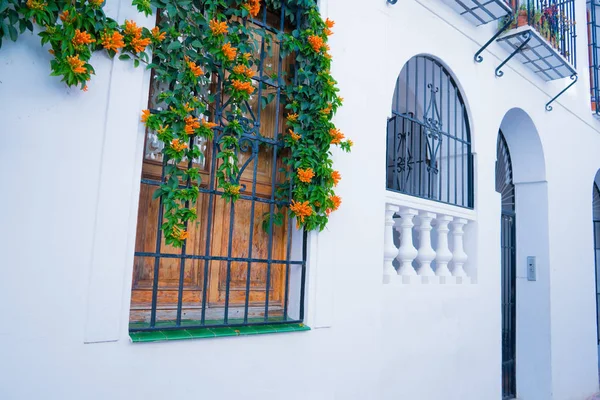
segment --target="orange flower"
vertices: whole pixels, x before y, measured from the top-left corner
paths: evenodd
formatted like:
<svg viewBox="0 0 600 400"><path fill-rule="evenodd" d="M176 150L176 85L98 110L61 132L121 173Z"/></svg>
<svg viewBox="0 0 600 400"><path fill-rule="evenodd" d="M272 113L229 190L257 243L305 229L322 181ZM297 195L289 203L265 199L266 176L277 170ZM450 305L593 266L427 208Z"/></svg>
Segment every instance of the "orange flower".
<svg viewBox="0 0 600 400"><path fill-rule="evenodd" d="M344 102L344 98L339 96L338 95L338 99L340 103L343 103Z"/></svg>
<svg viewBox="0 0 600 400"><path fill-rule="evenodd" d="M134 51L137 53L143 52L147 46L151 43L151 39L149 38L145 38L135 37L131 40L130 44L132 48L133 47Z"/></svg>
<svg viewBox="0 0 600 400"><path fill-rule="evenodd" d="M333 35L333 31L330 28L326 27L324 29L324 33L328 36L329 36Z"/></svg>
<svg viewBox="0 0 600 400"><path fill-rule="evenodd" d="M209 25L210 29L215 36L222 35L228 32L228 27L226 22L219 22L218 20L214 19L209 22Z"/></svg>
<svg viewBox="0 0 600 400"><path fill-rule="evenodd" d="M325 115L329 115L331 113L332 109L332 105L330 103L327 108L320 110L321 114Z"/></svg>
<svg viewBox="0 0 600 400"><path fill-rule="evenodd" d="M67 10L63 12L59 15L61 20L61 21L65 22L69 17L69 11Z"/></svg>
<svg viewBox="0 0 600 400"><path fill-rule="evenodd" d="M244 4L241 6L246 9L252 17L257 17L260 11L261 6L260 5L260 0L249 0Z"/></svg>
<svg viewBox="0 0 600 400"><path fill-rule="evenodd" d="M125 27L124 31L126 35L130 35L136 38L140 38L142 34L142 28L137 26L136 22L134 21L125 20Z"/></svg>
<svg viewBox="0 0 600 400"><path fill-rule="evenodd" d="M354 143L353 142L353 141L349 139L347 142L350 148L351 147L352 147Z"/></svg>
<svg viewBox="0 0 600 400"><path fill-rule="evenodd" d="M294 214L298 218L299 222L304 222L305 218L310 216L313 214L313 210L308 201L302 202L302 203L292 200L290 205L290 209Z"/></svg>
<svg viewBox="0 0 600 400"><path fill-rule="evenodd" d="M244 52L243 57L246 61L250 60L250 59L252 55L251 53L245 53Z"/></svg>
<svg viewBox="0 0 600 400"><path fill-rule="evenodd" d="M44 2L39 0L28 0L26 3L27 7L33 10L44 10L47 5L48 4Z"/></svg>
<svg viewBox="0 0 600 400"><path fill-rule="evenodd" d="M335 24L335 22L331 20L328 17L325 22L326 27L329 28L333 28Z"/></svg>
<svg viewBox="0 0 600 400"><path fill-rule="evenodd" d="M201 122L201 126L204 128L212 129L218 126L218 124L206 121L207 120L202 119Z"/></svg>
<svg viewBox="0 0 600 400"><path fill-rule="evenodd" d="M337 186L341 179L341 174L338 172L340 171L333 171L331 174L331 178L333 179L334 185L335 186Z"/></svg>
<svg viewBox="0 0 600 400"><path fill-rule="evenodd" d="M238 65L233 68L233 72L237 74L246 76L248 78L252 78L254 75L254 71L250 68L240 64L241 65Z"/></svg>
<svg viewBox="0 0 600 400"><path fill-rule="evenodd" d="M89 3L97 7L103 6L102 5L104 2L104 0L89 0Z"/></svg>
<svg viewBox="0 0 600 400"><path fill-rule="evenodd" d="M166 32L162 32L161 34L159 27L157 26L153 28L151 32L152 34L152 36L156 41L161 42L166 38Z"/></svg>
<svg viewBox="0 0 600 400"><path fill-rule="evenodd" d="M321 52L325 44L323 38L319 36L312 35L308 37L308 41L311 46L315 52Z"/></svg>
<svg viewBox="0 0 600 400"><path fill-rule="evenodd" d="M300 181L306 183L310 183L312 179L315 175L312 169L310 168L304 169L298 168L297 172L298 178Z"/></svg>
<svg viewBox="0 0 600 400"><path fill-rule="evenodd" d="M146 122L148 118L151 114L150 110L146 109L147 110L143 110L142 113L141 122L146 123Z"/></svg>
<svg viewBox="0 0 600 400"><path fill-rule="evenodd" d="M189 234L187 231L180 228L174 225L172 235L175 239L182 241L188 238Z"/></svg>
<svg viewBox="0 0 600 400"><path fill-rule="evenodd" d="M190 112L195 108L189 106L189 102L185 104L184 103L183 107L185 111L189 113Z"/></svg>
<svg viewBox="0 0 600 400"><path fill-rule="evenodd" d="M86 45L96 42L92 38L90 34L84 31L83 32L78 29L77 29L74 36L72 40L72 44L75 46Z"/></svg>
<svg viewBox="0 0 600 400"><path fill-rule="evenodd" d="M341 142L345 137L345 136L339 129L335 129L333 128L329 130L332 137L331 142L331 144L340 144Z"/></svg>
<svg viewBox="0 0 600 400"><path fill-rule="evenodd" d="M188 148L188 144L179 140L180 139L173 139L171 142L171 146L175 151L179 152L187 148Z"/></svg>
<svg viewBox="0 0 600 400"><path fill-rule="evenodd" d="M105 49L111 51L118 51L118 49L122 48L126 45L123 40L123 35L116 31L111 33L105 32L101 35L101 42L104 48Z"/></svg>
<svg viewBox="0 0 600 400"><path fill-rule="evenodd" d="M235 48L228 42L223 45L221 49L224 55L229 61L233 61L236 57L237 53L237 49Z"/></svg>
<svg viewBox="0 0 600 400"><path fill-rule="evenodd" d="M188 61L187 64L194 76L198 77L202 75L204 73L200 67L195 64L197 63L190 61Z"/></svg>
<svg viewBox="0 0 600 400"><path fill-rule="evenodd" d="M248 93L250 95L254 92L254 88L251 82L244 82L236 79L232 81L232 85L235 90Z"/></svg>
<svg viewBox="0 0 600 400"><path fill-rule="evenodd" d="M289 129L290 137L291 135L292 139L296 141L300 139L301 137L302 136L298 134L293 131L294 130Z"/></svg>
<svg viewBox="0 0 600 400"><path fill-rule="evenodd" d="M74 55L76 56L67 56L67 61L70 66L73 73L78 74L83 74L87 72L87 69L84 67L85 63L84 61L79 59L79 55Z"/></svg>
<svg viewBox="0 0 600 400"><path fill-rule="evenodd" d="M341 197L337 196L338 195L334 195L330 197L330 199L333 203L333 211L334 211L338 210L340 205L341 205L342 201Z"/></svg>
<svg viewBox="0 0 600 400"><path fill-rule="evenodd" d="M88 91L88 86L86 85L84 85L82 89L85 93L86 92Z"/></svg>
<svg viewBox="0 0 600 400"><path fill-rule="evenodd" d="M55 55L55 51L53 49L49 49L48 51L51 55Z"/></svg>
<svg viewBox="0 0 600 400"><path fill-rule="evenodd" d="M186 134L190 135L194 134L195 129L197 129L201 127L200 123L197 119L192 116L189 116L184 119L185 125L185 126L184 130Z"/></svg>
<svg viewBox="0 0 600 400"><path fill-rule="evenodd" d="M288 121L292 122L296 122L298 118L298 114L294 113L295 114L288 114L287 118L288 120Z"/></svg>

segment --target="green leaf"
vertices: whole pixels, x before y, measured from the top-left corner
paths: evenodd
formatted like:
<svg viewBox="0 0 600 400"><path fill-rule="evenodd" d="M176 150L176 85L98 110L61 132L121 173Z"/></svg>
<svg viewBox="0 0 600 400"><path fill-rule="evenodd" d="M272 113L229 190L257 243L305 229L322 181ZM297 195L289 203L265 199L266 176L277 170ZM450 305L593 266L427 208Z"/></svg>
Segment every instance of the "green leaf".
<svg viewBox="0 0 600 400"><path fill-rule="evenodd" d="M14 42L16 41L18 37L18 32L16 28L15 30L15 27L11 25L8 25L8 31L10 39Z"/></svg>
<svg viewBox="0 0 600 400"><path fill-rule="evenodd" d="M167 52L168 51L176 50L182 47L182 44L178 41L172 41L167 48Z"/></svg>

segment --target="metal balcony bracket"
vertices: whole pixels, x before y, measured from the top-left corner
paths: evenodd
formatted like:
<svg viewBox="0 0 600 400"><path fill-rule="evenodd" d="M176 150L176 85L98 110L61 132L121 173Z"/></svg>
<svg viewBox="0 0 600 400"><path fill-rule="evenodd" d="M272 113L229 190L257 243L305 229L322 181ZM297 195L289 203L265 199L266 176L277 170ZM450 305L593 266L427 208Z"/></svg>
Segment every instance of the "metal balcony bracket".
<svg viewBox="0 0 600 400"><path fill-rule="evenodd" d="M509 18L507 22L501 27L499 31L495 34L476 52L474 56L474 60L478 63L480 63L483 61L483 57L481 55L482 52L493 42L505 31L507 30L514 20L515 18L515 14L511 13Z"/></svg>
<svg viewBox="0 0 600 400"><path fill-rule="evenodd" d="M553 98L547 103L546 103L545 107L546 111L552 111L553 109L554 108L550 105L555 101L564 93L576 83L578 79L578 75L575 74L570 76L570 79L574 81L570 83L570 84Z"/></svg>
<svg viewBox="0 0 600 400"><path fill-rule="evenodd" d="M397 0L387 0L387 3L393 5L397 3Z"/></svg>
<svg viewBox="0 0 600 400"><path fill-rule="evenodd" d="M528 31L523 33L523 37L525 40L509 55L507 59L506 59L497 67L495 71L495 75L498 77L502 77L504 74L502 70L501 72L501 68L511 59L518 53L523 50L530 40L531 40L532 36L531 31Z"/></svg>

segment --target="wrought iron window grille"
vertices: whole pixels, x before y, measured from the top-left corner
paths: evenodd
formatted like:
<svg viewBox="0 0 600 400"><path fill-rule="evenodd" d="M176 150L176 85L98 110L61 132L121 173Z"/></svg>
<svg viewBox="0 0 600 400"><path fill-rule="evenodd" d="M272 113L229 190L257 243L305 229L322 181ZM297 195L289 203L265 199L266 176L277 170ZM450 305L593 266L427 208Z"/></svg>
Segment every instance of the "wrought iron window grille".
<svg viewBox="0 0 600 400"><path fill-rule="evenodd" d="M392 110L392 116L388 119L387 140L387 182L386 186L388 190L467 208L473 208L473 166L471 150L470 131L466 108L459 89L451 75L441 63L431 57L425 56L412 57L404 67L399 76L396 88Z"/></svg>
<svg viewBox="0 0 600 400"><path fill-rule="evenodd" d="M214 76L211 91L215 97L211 119L220 124L215 130L215 139L201 145L202 157L198 160L187 160L182 168L198 167L203 177L197 206L198 223L188 226L189 238L180 250L166 245L160 229L163 222L162 199L152 199L152 193L164 178L166 165L161 156L162 149L151 131L147 133L142 173L130 317L130 332L203 328L236 327L301 323L304 318L307 240L306 232L295 232L291 218L275 221L275 207L288 206L292 188L287 188L287 200L276 194L282 175L282 159L286 153L283 143L285 95L284 90L286 80L295 79L294 55L283 57L280 51L282 32L290 32L300 26L300 12L289 19L284 1L280 10L262 9L258 19L247 22L263 29L263 33L257 37L260 60L253 79L257 88L255 96L244 104L244 131L239 140L238 158L240 163L237 179L241 187L241 197L234 203L221 199L223 192L216 187L217 159L214 155L221 151L219 140L228 121L228 101L222 89L227 72L223 70ZM153 102L153 93L161 90L160 83L152 82L150 106L158 107ZM180 182L181 187L189 187L190 182Z"/></svg>
<svg viewBox="0 0 600 400"><path fill-rule="evenodd" d="M588 31L588 51L589 61L590 83L591 107L596 116L600 116L600 89L599 85L600 79L600 44L599 40L600 32L600 21L597 19L600 18L600 0L586 0Z"/></svg>

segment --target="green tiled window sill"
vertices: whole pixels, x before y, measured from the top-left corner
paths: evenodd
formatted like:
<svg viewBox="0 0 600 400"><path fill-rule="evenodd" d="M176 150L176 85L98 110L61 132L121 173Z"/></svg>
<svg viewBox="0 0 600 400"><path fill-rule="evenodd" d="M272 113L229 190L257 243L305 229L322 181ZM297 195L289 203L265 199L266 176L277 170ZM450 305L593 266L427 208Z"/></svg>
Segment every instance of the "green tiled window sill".
<svg viewBox="0 0 600 400"><path fill-rule="evenodd" d="M130 332L130 337L133 343L145 342L182 340L236 336L242 336L288 332L308 331L310 328L303 324L296 324L282 324L230 327L185 329L175 330L159 330L148 332Z"/></svg>

